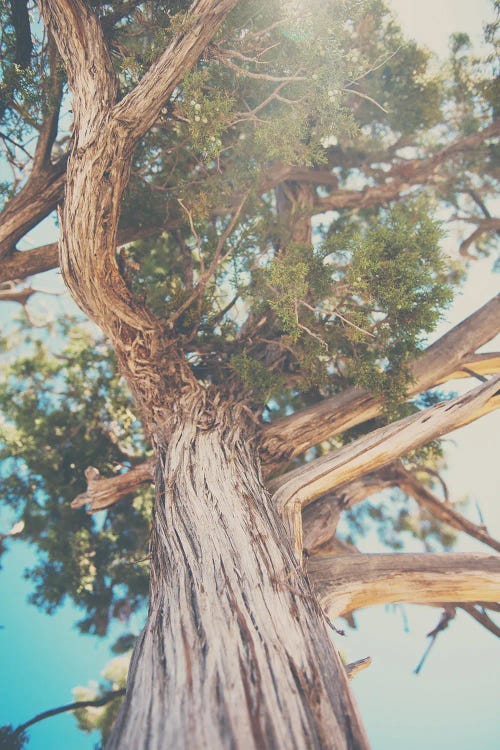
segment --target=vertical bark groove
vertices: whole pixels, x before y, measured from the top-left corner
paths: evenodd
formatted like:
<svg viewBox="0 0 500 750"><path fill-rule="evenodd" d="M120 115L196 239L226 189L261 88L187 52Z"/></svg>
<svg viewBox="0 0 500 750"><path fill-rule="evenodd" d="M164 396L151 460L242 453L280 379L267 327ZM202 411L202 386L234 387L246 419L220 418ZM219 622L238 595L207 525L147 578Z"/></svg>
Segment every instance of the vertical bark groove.
<svg viewBox="0 0 500 750"><path fill-rule="evenodd" d="M243 409L218 404L216 420L207 411L205 399L195 398L176 420L167 443L158 437L157 498L151 544L152 576L149 620L136 648L130 671L127 699L106 750L129 748L154 750L184 748L290 749L349 750L369 747L348 687L347 677L334 648L303 572L298 569L290 546L284 540L284 530L268 499L259 475L256 445L244 428Z"/></svg>

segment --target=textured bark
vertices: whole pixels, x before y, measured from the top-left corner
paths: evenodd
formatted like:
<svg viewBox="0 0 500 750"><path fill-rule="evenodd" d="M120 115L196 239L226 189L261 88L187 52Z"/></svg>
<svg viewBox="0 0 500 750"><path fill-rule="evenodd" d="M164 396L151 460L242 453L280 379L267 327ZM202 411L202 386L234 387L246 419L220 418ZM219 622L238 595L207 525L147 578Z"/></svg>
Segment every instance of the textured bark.
<svg viewBox="0 0 500 750"><path fill-rule="evenodd" d="M383 404L381 399L364 390L357 388L349 388L337 396L332 397L290 416L275 421L266 429L263 445L263 460L272 465L282 458L290 458L301 454L311 447L380 414ZM413 363L410 370L413 380L408 389L408 397L421 392L443 381L462 366L466 366L469 358L475 351L493 338L500 330L500 295L497 295L428 348Z"/></svg>
<svg viewBox="0 0 500 750"><path fill-rule="evenodd" d="M151 547L151 601L148 621L134 654L125 704L110 741L109 748L153 750L157 748L329 748L354 750L368 745L351 698L345 672L327 634L324 619L293 556L282 527L271 506L257 472L257 445L239 431L245 412L226 414L220 401L197 386L163 327L132 295L120 273L115 257L116 235L120 203L136 141L152 125L170 92L197 58L237 0L196 0L190 9L189 21L137 87L116 105L116 81L100 27L88 5L78 0L44 0L41 8L57 42L74 94L74 147L68 164L66 196L61 223L61 269L77 304L109 335L119 362L145 419L145 426L157 451L156 500Z"/></svg>
<svg viewBox="0 0 500 750"><path fill-rule="evenodd" d="M66 160L62 159L56 166L49 165L33 174L20 192L11 199L2 212L0 227L0 258L8 256L13 250L17 242L51 212L55 209L62 197L65 178ZM18 273L15 278L20 278Z"/></svg>
<svg viewBox="0 0 500 750"><path fill-rule="evenodd" d="M307 504L342 485L385 466L406 453L444 434L467 424L500 405L500 375L458 398L444 402L374 431L356 441L313 461L270 482L269 486L274 492L273 500L286 521L298 552L302 551L302 528L301 511Z"/></svg>
<svg viewBox="0 0 500 750"><path fill-rule="evenodd" d="M122 371L135 397L157 455L156 498L151 545L151 600L148 621L133 655L125 704L108 745L111 750L158 750L165 748L326 748L352 750L368 746L349 691L346 675L327 633L325 621L302 570L297 564L281 523L257 473L258 447L245 427L245 409L226 406L219 395L196 384L170 328L158 320L129 290L115 255L121 198L129 177L133 152L138 140L151 128L171 93L210 41L237 0L195 0L176 36L136 87L118 102L117 81L101 27L89 4L81 0L41 0L42 15L57 43L73 94L74 128L73 149L68 163L65 200L61 215L61 271L76 301L110 338ZM95 497L101 480L91 471L89 490Z"/></svg>
<svg viewBox="0 0 500 750"><path fill-rule="evenodd" d="M427 604L457 602L497 602L500 598L500 555L462 554L364 554L342 556L336 555L313 558L308 562L308 571L319 599L332 619L355 609L373 605L400 602Z"/></svg>
<svg viewBox="0 0 500 750"><path fill-rule="evenodd" d="M41 7L44 19L54 37L67 70L69 84L74 96L74 146L68 162L65 200L61 218L60 264L64 279L75 300L109 337L141 413L157 414L159 424L172 403L173 384L182 389L192 382L190 371L164 327L130 291L121 273L116 257L117 229L122 195L128 182L133 153L138 140L151 127L174 88L195 62L237 0L195 0L189 11L189 19L137 86L120 101L116 102L118 85L101 26L89 6L82 0L42 0Z"/></svg>
<svg viewBox="0 0 500 750"><path fill-rule="evenodd" d="M0 260L0 283L21 279L59 267L59 243L50 243L28 250L20 251L14 250ZM145 228L132 228L128 227L119 231L117 237L117 248L142 238L148 237L157 233L173 228L174 224L169 222L161 226L149 226Z"/></svg>
<svg viewBox="0 0 500 750"><path fill-rule="evenodd" d="M58 243L50 243L48 244L24 251L13 250L0 260L0 283L24 279L29 276L56 268L59 264L59 247Z"/></svg>
<svg viewBox="0 0 500 750"><path fill-rule="evenodd" d="M263 750L289 748L348 749L368 747L350 694L347 679L301 569L297 568L280 520L274 514L259 476L256 445L239 427L245 422L242 410L227 411L220 403L213 412L197 400L182 413L166 447L160 445L156 481L157 497L151 543L151 601L148 622L136 646L129 675L127 697L107 749L232 748Z"/></svg>
<svg viewBox="0 0 500 750"><path fill-rule="evenodd" d="M153 480L153 474L147 462L133 468L126 480L124 475L117 477L95 479L92 490L87 491L88 500L83 501L83 494L76 499L74 508L90 502L90 512L104 508L109 507L131 493L144 482ZM500 372L500 355L496 352L473 355L469 355L459 370L453 370L455 357L449 352L450 373L439 380L435 385L449 380L475 376L482 377ZM357 488L352 481L346 490L336 494L334 501L342 506L339 511L363 499L376 491L375 484L381 489L385 486L393 486L389 483L382 483L380 479L365 479ZM282 446L277 439L277 435L274 427L275 423L262 427L261 452L261 457L264 461L264 474L270 474L275 465L270 452L272 448L278 446L278 452L282 451ZM300 418L300 412L289 419ZM312 538L316 532L311 530ZM311 517L311 524L316 523ZM318 533L322 533L318 525ZM369 488L367 482L371 483ZM362 493L360 497L358 490Z"/></svg>
<svg viewBox="0 0 500 750"><path fill-rule="evenodd" d="M372 474L368 474L354 481L342 486L322 497L305 508L303 514L304 548L312 555L323 552L325 547L335 534L341 514L355 505L386 488L397 487L415 499L418 504L436 518L457 530L465 533L490 547L500 553L500 542L489 534L484 526L473 523L461 513L457 511L453 505L438 498L410 472L398 462Z"/></svg>
<svg viewBox="0 0 500 750"><path fill-rule="evenodd" d="M392 478L386 478L378 472L374 474L369 474L336 489L335 492L329 493L312 503L303 510L303 547L310 554L316 554L317 550L327 543L335 534L341 513L376 493L395 484Z"/></svg>

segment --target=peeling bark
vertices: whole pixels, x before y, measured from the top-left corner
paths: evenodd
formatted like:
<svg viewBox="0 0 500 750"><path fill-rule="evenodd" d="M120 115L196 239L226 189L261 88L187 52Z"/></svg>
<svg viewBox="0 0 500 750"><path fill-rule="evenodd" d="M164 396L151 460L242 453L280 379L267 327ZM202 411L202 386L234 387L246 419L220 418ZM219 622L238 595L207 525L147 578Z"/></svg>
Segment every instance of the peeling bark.
<svg viewBox="0 0 500 750"><path fill-rule="evenodd" d="M500 406L500 375L458 398L438 404L428 409L376 430L336 451L331 452L270 482L269 487L274 493L273 500L287 522L298 553L302 551L302 532L301 509L314 500L342 485L389 464L409 451L461 426Z"/></svg>
<svg viewBox="0 0 500 750"><path fill-rule="evenodd" d="M497 602L500 598L500 555L462 554L447 554L370 554L341 556L337 555L312 558L308 562L308 571L321 604L332 619L355 609L374 605L401 602L425 604L465 602Z"/></svg>
<svg viewBox="0 0 500 750"><path fill-rule="evenodd" d="M219 405L212 416L195 400L181 417L167 444L159 448L156 481L157 496L151 544L152 576L150 613L132 659L126 700L106 750L129 748L233 748L265 750L288 748L352 749L368 747L349 691L347 679L301 569L297 567L280 521L274 514L259 476L255 444L240 427L245 420L242 412Z"/></svg>
<svg viewBox="0 0 500 750"><path fill-rule="evenodd" d="M153 482L155 462L153 458L136 466L124 473L110 478L101 478L99 471L93 467L88 467L84 473L87 480L87 490L76 497L71 504L72 508L77 508L88 505L88 513L95 513L108 507L134 492L142 484Z"/></svg>
<svg viewBox="0 0 500 750"><path fill-rule="evenodd" d="M98 494L102 493L105 504L98 502L90 507L91 512L110 506L132 492L146 480L149 470L146 464L135 467L128 480L116 477L102 478L96 480L94 488ZM448 362L452 371L438 381L436 385L447 380L477 376L482 377L500 372L500 355L496 352L468 356L466 361L462 363L460 370L453 370L456 355L448 350ZM276 422L262 427L261 452L265 474L270 474L275 466L275 460L271 460L274 455L270 452L278 446L278 451L282 453L282 445L278 442L275 428ZM307 409L284 420L286 432L288 420L300 419L302 413L308 412L307 420L311 420L317 405L311 410ZM358 488L364 494L352 502L358 502L377 490L364 486ZM350 498L357 497L357 491L351 482L346 490ZM92 503L93 491L88 493L88 503ZM345 498L345 502L351 505L351 501ZM380 480L376 480L375 484L380 485ZM83 503L79 503L74 507L80 507ZM381 484L381 488L390 484ZM150 482L154 478L151 473ZM101 487L96 489L99 482ZM135 479L139 480L134 484Z"/></svg>
<svg viewBox="0 0 500 750"><path fill-rule="evenodd" d="M117 82L101 27L89 4L81 0L41 0L41 11L63 59L74 98L74 145L68 162L65 203L61 213L61 270L74 299L111 339L121 369L133 393L156 454L156 496L151 544L151 601L147 624L134 651L125 702L107 748L158 750L165 748L303 748L361 750L369 747L348 687L346 674L327 632L324 618L302 568L298 567L281 521L266 492L259 474L257 441L246 421L244 407L226 405L221 393L197 385L173 335L130 291L116 261L117 231L121 199L129 177L134 148L141 137L152 127L170 94L209 42L237 0L194 0L183 26L133 91L117 102ZM316 485L312 493L294 485L294 476L286 476L279 499L301 503L317 495L323 471L313 462L305 481ZM89 472L87 498L107 503L102 483L94 470ZM343 453L348 468L340 471L343 482L371 466ZM481 396L462 399L462 406L473 401L476 414L494 388L482 385ZM381 433L363 447L373 447L379 462ZM431 430L417 430L419 440L437 432L434 422ZM441 405L441 414L456 408L457 403ZM122 492L131 477L118 477ZM144 465L134 470L145 479ZM489 592L481 588L482 600L488 600ZM434 421L449 428L450 420Z"/></svg>
<svg viewBox="0 0 500 750"><path fill-rule="evenodd" d="M65 203L61 216L61 270L76 301L111 339L121 368L136 399L157 456L155 509L151 545L151 601L148 621L134 653L124 707L109 742L108 748L256 748L327 748L359 750L369 747L349 690L346 674L327 634L324 621L302 571L297 566L279 520L276 516L258 475L258 446L243 431L244 409L226 413L219 394L206 392L196 382L172 340L152 314L133 297L118 269L115 252L120 200L128 178L133 150L138 138L150 128L173 88L197 58L237 0L194 0L187 24L131 93L116 104L116 83L101 29L88 5L80 0L43 0L42 10L65 62L74 96L75 129L74 146L68 165Z"/></svg>

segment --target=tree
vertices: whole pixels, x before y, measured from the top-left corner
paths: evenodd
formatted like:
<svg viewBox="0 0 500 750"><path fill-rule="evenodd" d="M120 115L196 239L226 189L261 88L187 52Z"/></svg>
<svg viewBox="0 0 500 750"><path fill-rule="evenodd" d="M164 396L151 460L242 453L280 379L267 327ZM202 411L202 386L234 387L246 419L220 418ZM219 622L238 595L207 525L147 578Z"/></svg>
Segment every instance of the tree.
<svg viewBox="0 0 500 750"><path fill-rule="evenodd" d="M436 215L475 227L459 246L464 257L487 252L499 224L488 208L498 184L494 62L470 59L465 36L455 36L448 79L428 73L428 55L403 37L381 2L320 1L304 4L227 0L155 3L43 0L39 5L44 30L26 2L3 3L5 72L1 89L5 154L15 177L6 190L0 233L0 273L6 285L2 297L26 304L34 288L9 284L58 265L74 300L105 337L66 321L59 330L66 343L51 350L42 336L28 338L0 393L6 416L3 459L12 462L6 495L22 509L26 535L42 550L34 600L51 610L68 593L88 612L81 629L104 633L109 620L142 601L147 574L133 559L148 535L149 511L144 494L132 503L115 503L154 478L155 496L150 529L150 604L147 624L135 646L125 701L106 747L271 747L364 748L368 746L342 664L327 631L329 619L375 602L408 600L465 605L479 616L498 596L500 561L493 555L358 555L335 535L339 515L382 487L398 487L436 518L422 520L415 534L450 547L445 524L467 532L499 551L499 543L433 494L440 436L492 410L498 403L498 355L475 354L498 331L498 297L422 352L426 335L433 329L461 274L440 251L442 229ZM61 243L21 252L15 245L58 205ZM481 385L450 401L428 390L458 375L478 375ZM101 530L91 517L68 508L68 494L93 512L113 506ZM107 478L114 461L130 470ZM73 533L70 546L57 530L59 523ZM83 491L77 467L86 468L87 490ZM28 469L28 478L18 471L18 455ZM496 25L486 30L494 46Z"/></svg>

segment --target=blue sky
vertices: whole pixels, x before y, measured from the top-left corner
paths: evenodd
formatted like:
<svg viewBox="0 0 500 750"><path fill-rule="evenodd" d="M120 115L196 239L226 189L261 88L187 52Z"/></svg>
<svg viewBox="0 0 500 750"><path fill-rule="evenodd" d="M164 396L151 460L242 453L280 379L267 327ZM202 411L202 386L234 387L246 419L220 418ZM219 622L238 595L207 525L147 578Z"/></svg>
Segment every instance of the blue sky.
<svg viewBox="0 0 500 750"><path fill-rule="evenodd" d="M408 606L404 609L410 632L405 631L402 608L376 608L357 614L358 630L335 640L350 661L372 655L373 665L354 679L353 686L374 750L420 750L424 747L446 750L496 750L500 745L500 727L494 665L498 665L498 643L464 613L439 638L420 676L412 674L426 646L425 634L438 623L439 609ZM109 647L119 633L103 640L79 635L73 624L81 615L68 603L52 617L40 613L26 601L32 586L21 578L24 569L33 563L32 552L19 540L12 540L0 577L0 665L0 723L18 724L43 710L72 700L71 687L99 678L100 672L111 656ZM500 520L495 480L491 475L496 459L500 418L494 414L449 437L447 480L454 500L468 495L479 501L490 531L500 535ZM491 18L488 0L392 0L391 5L400 15L405 31L440 54L445 54L448 35L452 30L466 30L478 39L482 19ZM80 733L72 716L68 714L45 721L31 729L30 750L92 750L97 738ZM442 328L463 319L496 292L499 283L489 274L490 263L474 266L464 294L458 298ZM59 283L53 273L35 281L42 289ZM480 549L480 545L466 539L459 546L462 551ZM31 236L34 244L52 239L39 231ZM3 304L0 311L8 321L13 309Z"/></svg>

